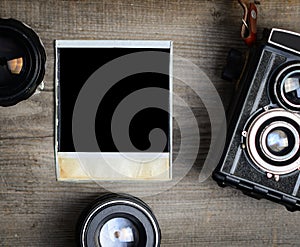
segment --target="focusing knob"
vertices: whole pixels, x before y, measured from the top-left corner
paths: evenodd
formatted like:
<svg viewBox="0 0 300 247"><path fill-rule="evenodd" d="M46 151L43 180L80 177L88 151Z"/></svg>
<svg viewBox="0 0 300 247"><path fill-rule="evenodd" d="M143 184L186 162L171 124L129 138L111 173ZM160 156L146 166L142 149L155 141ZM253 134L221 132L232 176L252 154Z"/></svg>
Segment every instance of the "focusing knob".
<svg viewBox="0 0 300 247"><path fill-rule="evenodd" d="M233 82L238 80L240 78L244 65L245 61L245 57L243 53L240 51L235 49L231 49L228 54L227 59L227 63L222 72L222 79Z"/></svg>

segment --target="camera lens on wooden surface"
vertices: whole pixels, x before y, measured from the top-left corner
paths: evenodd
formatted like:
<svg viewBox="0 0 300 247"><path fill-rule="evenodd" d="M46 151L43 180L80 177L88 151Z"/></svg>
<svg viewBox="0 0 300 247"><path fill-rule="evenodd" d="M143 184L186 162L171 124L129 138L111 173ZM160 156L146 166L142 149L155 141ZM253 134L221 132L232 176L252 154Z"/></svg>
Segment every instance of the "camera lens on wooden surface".
<svg viewBox="0 0 300 247"><path fill-rule="evenodd" d="M78 224L78 245L82 247L156 247L160 246L160 229L157 220L149 207L141 200L128 195L109 194L99 198L88 208L83 213Z"/></svg>
<svg viewBox="0 0 300 247"><path fill-rule="evenodd" d="M31 96L42 81L45 73L45 67L46 55L45 50L37 34L30 28L21 22L14 19L0 19L0 106L8 106L16 104L21 101L26 99Z"/></svg>

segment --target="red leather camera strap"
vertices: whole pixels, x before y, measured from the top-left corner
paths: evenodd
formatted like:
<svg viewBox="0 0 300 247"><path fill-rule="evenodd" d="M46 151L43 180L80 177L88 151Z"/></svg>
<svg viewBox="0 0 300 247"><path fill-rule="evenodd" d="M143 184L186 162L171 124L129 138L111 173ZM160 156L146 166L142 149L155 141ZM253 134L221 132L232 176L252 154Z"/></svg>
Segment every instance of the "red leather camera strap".
<svg viewBox="0 0 300 247"><path fill-rule="evenodd" d="M252 46L255 43L257 35L257 15L258 17L256 5L260 3L258 1L250 0L238 0L238 1L243 8L244 10L244 14L242 19L241 36L244 41L248 46Z"/></svg>

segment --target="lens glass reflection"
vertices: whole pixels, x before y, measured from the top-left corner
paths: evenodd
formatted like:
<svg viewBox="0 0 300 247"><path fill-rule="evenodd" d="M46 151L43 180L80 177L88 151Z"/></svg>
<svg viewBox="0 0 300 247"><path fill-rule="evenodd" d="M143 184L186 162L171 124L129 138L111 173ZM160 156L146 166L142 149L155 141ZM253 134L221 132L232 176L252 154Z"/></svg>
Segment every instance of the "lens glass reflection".
<svg viewBox="0 0 300 247"><path fill-rule="evenodd" d="M282 130L278 129L270 132L267 137L267 145L270 150L276 153L282 152L282 151L288 147L289 147L289 142L287 134Z"/></svg>
<svg viewBox="0 0 300 247"><path fill-rule="evenodd" d="M120 217L118 218L114 218L107 221L103 226L100 231L100 235L99 238L101 247L129 247L138 246L139 236L138 231L134 223L126 218L122 218Z"/></svg>
<svg viewBox="0 0 300 247"><path fill-rule="evenodd" d="M299 105L300 103L300 74L298 73L293 73L293 74L284 80L284 92L283 92L286 99L290 102L295 105Z"/></svg>
<svg viewBox="0 0 300 247"><path fill-rule="evenodd" d="M17 91L23 86L25 78L27 73L26 67L28 54L25 44L22 40L22 36L18 33L11 30L5 29L0 29L0 90L0 96L5 96L14 94Z"/></svg>

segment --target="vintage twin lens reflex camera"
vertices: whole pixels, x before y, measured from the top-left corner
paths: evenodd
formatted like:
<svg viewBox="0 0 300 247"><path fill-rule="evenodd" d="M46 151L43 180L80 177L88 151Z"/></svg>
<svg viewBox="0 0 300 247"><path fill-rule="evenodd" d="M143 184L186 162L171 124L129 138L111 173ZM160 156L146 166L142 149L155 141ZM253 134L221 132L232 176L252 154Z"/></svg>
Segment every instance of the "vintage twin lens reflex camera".
<svg viewBox="0 0 300 247"><path fill-rule="evenodd" d="M264 31L264 38L246 56L233 49L229 54L227 64L224 70L223 77L229 79L237 79L240 74L237 92L234 96L235 99L230 109L227 142L221 161L213 173L213 177L221 187L228 185L242 190L246 194L258 198L265 198L285 205L288 210L293 211L300 209L300 144L300 34L280 29L273 29ZM243 63L244 59L248 62Z"/></svg>

